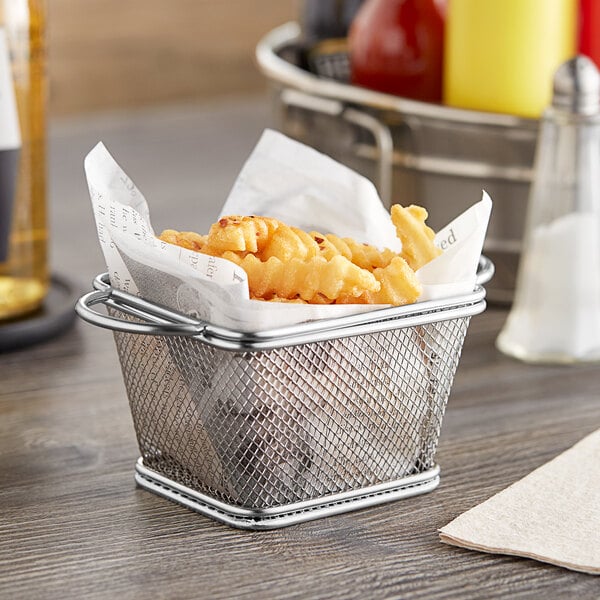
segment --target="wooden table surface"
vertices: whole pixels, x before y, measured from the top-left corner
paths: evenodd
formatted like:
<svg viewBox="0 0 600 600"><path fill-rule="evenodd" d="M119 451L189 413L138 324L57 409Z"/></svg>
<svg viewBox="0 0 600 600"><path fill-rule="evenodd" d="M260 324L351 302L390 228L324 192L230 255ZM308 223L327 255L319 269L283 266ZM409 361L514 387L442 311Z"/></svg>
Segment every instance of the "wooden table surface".
<svg viewBox="0 0 600 600"><path fill-rule="evenodd" d="M0 355L0 598L414 598L600 598L600 579L529 560L467 551L440 543L436 530L466 510L491 496L564 450L600 426L600 366L556 367L527 366L498 354L493 343L506 315L505 310L490 308L472 321L446 413L437 459L442 469L441 487L430 494L270 532L247 532L231 529L135 487L132 470L138 453L111 333L80 322L64 335L43 345ZM155 227L204 229L213 219L234 178L268 120L268 104L261 99L197 109L192 107L55 122L52 129L50 183L54 271L70 275L83 292L95 274L103 270L82 170L83 155L101 138L148 198Z"/></svg>

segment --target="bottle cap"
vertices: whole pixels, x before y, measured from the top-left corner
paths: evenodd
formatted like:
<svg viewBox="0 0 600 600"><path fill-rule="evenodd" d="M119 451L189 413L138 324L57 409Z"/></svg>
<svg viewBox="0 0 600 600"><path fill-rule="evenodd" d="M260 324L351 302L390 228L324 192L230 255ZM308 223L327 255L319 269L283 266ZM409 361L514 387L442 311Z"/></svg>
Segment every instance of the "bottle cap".
<svg viewBox="0 0 600 600"><path fill-rule="evenodd" d="M554 74L552 107L581 115L592 115L600 112L600 74L593 61L583 55L579 55L562 64Z"/></svg>

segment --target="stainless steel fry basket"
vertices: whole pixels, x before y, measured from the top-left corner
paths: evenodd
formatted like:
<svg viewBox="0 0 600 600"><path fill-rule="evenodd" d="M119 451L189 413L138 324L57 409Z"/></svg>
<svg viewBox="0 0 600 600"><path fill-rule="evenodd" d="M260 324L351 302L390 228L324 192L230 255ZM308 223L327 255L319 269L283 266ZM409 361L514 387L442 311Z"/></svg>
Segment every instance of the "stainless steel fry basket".
<svg viewBox="0 0 600 600"><path fill-rule="evenodd" d="M485 310L485 290L479 285L468 295L249 334L210 325L112 288L105 274L94 281L95 290L81 297L76 310L85 321L113 330L141 454L136 466L136 482L141 486L224 523L245 529L271 529L430 491L439 484L439 470L434 461L442 419L470 317ZM481 259L479 284L490 278L494 268L487 259ZM95 304L106 304L108 315L93 310Z"/></svg>

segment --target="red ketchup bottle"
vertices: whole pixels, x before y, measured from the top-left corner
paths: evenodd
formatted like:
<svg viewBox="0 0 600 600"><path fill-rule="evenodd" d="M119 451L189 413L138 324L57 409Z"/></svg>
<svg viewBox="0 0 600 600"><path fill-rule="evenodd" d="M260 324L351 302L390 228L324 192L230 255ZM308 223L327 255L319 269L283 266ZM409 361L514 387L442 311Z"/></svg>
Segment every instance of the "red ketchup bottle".
<svg viewBox="0 0 600 600"><path fill-rule="evenodd" d="M597 0L580 0L579 11L579 53L587 56L593 60L600 70L600 2Z"/></svg>
<svg viewBox="0 0 600 600"><path fill-rule="evenodd" d="M442 90L444 17L440 7L443 3L438 0L368 0L361 8L352 24L349 35L351 66L351 80L354 84L397 95L429 102L441 102Z"/></svg>

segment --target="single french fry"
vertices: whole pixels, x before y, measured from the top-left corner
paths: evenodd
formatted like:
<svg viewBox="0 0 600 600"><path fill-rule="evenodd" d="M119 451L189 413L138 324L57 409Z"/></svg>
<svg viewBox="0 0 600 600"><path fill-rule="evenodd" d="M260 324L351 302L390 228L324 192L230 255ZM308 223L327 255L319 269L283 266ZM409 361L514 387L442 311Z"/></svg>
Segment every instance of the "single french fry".
<svg viewBox="0 0 600 600"><path fill-rule="evenodd" d="M203 236L193 232L180 232L173 230L165 230L157 237L161 240L194 251L202 251L202 250L206 243L207 236Z"/></svg>
<svg viewBox="0 0 600 600"><path fill-rule="evenodd" d="M215 256L220 256L223 252L232 251L243 253L248 252L256 253L263 249L279 226L280 222L271 218L251 216L228 216L222 218L211 226L203 252Z"/></svg>
<svg viewBox="0 0 600 600"><path fill-rule="evenodd" d="M222 257L235 262L247 272L250 292L253 296L265 299L277 297L288 299L300 298L311 303L331 303L342 295L350 297L359 297L365 290L375 292L381 288L373 274L353 264L342 256L337 256L329 261L321 257L315 257L306 261L294 258L284 262L273 256L264 262L250 253L243 258L234 252L225 252Z"/></svg>
<svg viewBox="0 0 600 600"><path fill-rule="evenodd" d="M253 300L273 302L286 303L304 304L308 304L308 302L299 298L295 298L291 299L279 297L280 296L275 296L269 299L269 300L251 295L250 298Z"/></svg>
<svg viewBox="0 0 600 600"><path fill-rule="evenodd" d="M274 256L283 262L294 258L305 260L318 256L320 252L319 246L315 240L306 232L300 229L288 226L280 222L279 226L262 249L257 255L261 260L265 261Z"/></svg>
<svg viewBox="0 0 600 600"><path fill-rule="evenodd" d="M397 254L386 248L380 250L374 246L364 243L360 243L350 238L341 238L332 234L327 234L324 239L341 254L359 267L372 271L375 269L387 266ZM322 255L328 259L330 255L329 246Z"/></svg>
<svg viewBox="0 0 600 600"><path fill-rule="evenodd" d="M379 291L366 291L357 298L342 296L335 303L389 304L399 306L415 302L422 293L422 287L414 272L408 264L402 257L396 256L386 267L374 269L373 274L380 285Z"/></svg>
<svg viewBox="0 0 600 600"><path fill-rule="evenodd" d="M419 206L412 205L406 208L396 204L391 207L391 218L398 236L402 243L402 250L401 255L415 272L434 258L441 254L441 250L435 246L433 242L435 234L432 229L425 224L428 214L426 210Z"/></svg>

